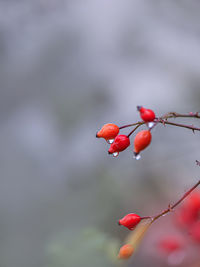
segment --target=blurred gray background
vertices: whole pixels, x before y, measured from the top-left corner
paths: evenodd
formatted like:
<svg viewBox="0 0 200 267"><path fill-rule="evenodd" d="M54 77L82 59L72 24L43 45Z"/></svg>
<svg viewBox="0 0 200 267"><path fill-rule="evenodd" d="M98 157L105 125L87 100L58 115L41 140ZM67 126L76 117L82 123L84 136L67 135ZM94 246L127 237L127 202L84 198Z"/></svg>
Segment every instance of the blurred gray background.
<svg viewBox="0 0 200 267"><path fill-rule="evenodd" d="M179 1L133 0L128 1L108 0L0 0L0 197L0 267L109 267L118 266L115 256L128 233L127 229L121 228L116 224L117 220L129 212L136 212L144 216L155 214L180 197L185 190L196 182L199 176L199 167L195 165L195 159L200 160L199 149L199 133L175 127L158 125L153 131L153 138L151 146L143 152L141 161L136 161L132 158L133 144L117 158L107 155L108 144L95 138L96 131L105 123L111 122L121 125L137 121L139 117L135 106L140 105L154 109L158 117L169 111L183 112L200 111L200 1ZM139 250L131 260L122 264L124 266L169 266L166 258L158 257L154 246L156 237L170 215L157 222L151 229L144 239ZM200 128L200 122L189 120L188 125L193 123ZM181 266L194 266L183 262Z"/></svg>

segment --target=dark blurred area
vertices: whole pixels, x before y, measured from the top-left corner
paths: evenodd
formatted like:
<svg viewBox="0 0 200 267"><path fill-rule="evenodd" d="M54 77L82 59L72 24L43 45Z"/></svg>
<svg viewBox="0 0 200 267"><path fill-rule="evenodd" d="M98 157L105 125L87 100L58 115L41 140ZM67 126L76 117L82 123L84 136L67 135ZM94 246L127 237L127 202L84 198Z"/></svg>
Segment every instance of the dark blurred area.
<svg viewBox="0 0 200 267"><path fill-rule="evenodd" d="M107 154L108 144L95 138L96 131L105 123L111 122L121 125L138 121L139 117L135 106L140 105L154 109L158 116L170 111L183 112L200 111L200 31L200 1L154 1L136 0L132 1L64 0L0 0L0 164L1 168L0 189L0 267L108 267L119 266L115 256L128 233L127 229L121 228L117 225L117 220L129 212L136 212L142 215L153 215L166 208L169 203L175 201L199 179L199 166L195 165L195 159L200 160L199 149L199 133L175 127L158 125L153 131L153 140L151 146L143 153L140 162L133 159L132 145L118 157L114 158ZM137 253L122 266L146 266L163 267L173 265L164 257L158 257L155 245L156 237L162 236L163 228L171 234L170 214L154 224L143 240ZM193 258L189 261L184 260L177 266L200 266ZM177 120L200 127L200 122L196 120Z"/></svg>

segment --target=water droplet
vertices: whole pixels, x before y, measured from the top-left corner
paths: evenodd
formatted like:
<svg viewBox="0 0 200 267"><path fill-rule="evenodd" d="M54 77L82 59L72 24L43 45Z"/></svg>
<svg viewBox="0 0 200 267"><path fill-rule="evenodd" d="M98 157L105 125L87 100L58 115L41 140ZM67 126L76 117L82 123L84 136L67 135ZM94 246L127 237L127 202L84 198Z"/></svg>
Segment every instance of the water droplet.
<svg viewBox="0 0 200 267"><path fill-rule="evenodd" d="M119 152L114 152L113 155L113 157L117 157L119 154Z"/></svg>
<svg viewBox="0 0 200 267"><path fill-rule="evenodd" d="M108 145L109 144L112 144L114 141L114 139L109 139L111 140L107 140Z"/></svg>
<svg viewBox="0 0 200 267"><path fill-rule="evenodd" d="M141 159L141 155L139 154L135 154L134 157L136 160L140 160Z"/></svg>
<svg viewBox="0 0 200 267"><path fill-rule="evenodd" d="M149 122L148 125L149 130L150 129L154 126L154 122Z"/></svg>

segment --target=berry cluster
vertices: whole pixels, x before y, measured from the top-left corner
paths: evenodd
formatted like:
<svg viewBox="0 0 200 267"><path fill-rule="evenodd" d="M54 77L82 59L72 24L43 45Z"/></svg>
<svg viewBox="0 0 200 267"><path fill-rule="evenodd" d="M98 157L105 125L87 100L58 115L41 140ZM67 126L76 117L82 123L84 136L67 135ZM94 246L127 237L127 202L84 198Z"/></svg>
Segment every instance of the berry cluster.
<svg viewBox="0 0 200 267"><path fill-rule="evenodd" d="M174 215L174 221L179 231L175 236L169 235L162 237L158 243L158 248L163 252L169 255L175 252L182 251L186 245L190 243L188 241L188 237L196 244L200 244L200 191L192 192L182 205ZM118 224L123 226L132 231L136 228L142 220L149 219L153 222L158 218L163 215L172 210L170 206L168 209L164 211L159 215L150 217L150 216L145 217L141 217L137 214L133 213L128 214L118 221ZM134 251L133 244L127 244L122 246L118 254L118 258L123 259L127 259L132 256ZM173 205L176 206L177 204ZM132 249L129 248L132 247Z"/></svg>
<svg viewBox="0 0 200 267"><path fill-rule="evenodd" d="M152 137L151 130L158 124L169 125L189 129L193 131L200 131L200 128L193 125L189 125L167 121L171 118L195 118L200 119L200 116L198 112L194 113L192 112L185 114L181 114L174 112L170 112L160 117L156 117L154 111L145 108L141 106L137 106L137 110L139 111L142 121L126 125L119 127L112 123L106 124L97 132L96 137L99 138L104 138L110 146L107 152L115 157L119 155L119 152L123 151L130 146L130 136L142 125L146 125L148 129L140 131L137 133L134 139L134 157L138 160L140 157L140 152L150 145ZM155 222L156 220L170 212L187 197L188 197L175 217L176 219L176 223L180 229L186 230L194 241L200 243L200 193L192 193L195 188L200 185L200 181L199 181L189 190L174 204L155 216L140 217L138 214L132 213L126 215L118 221L118 224L124 226L130 230L134 230L133 235L128 235L130 236L125 245L121 246L118 256L121 259L129 259L137 247L141 239L151 224ZM180 239L174 236L168 236L160 241L159 245L161 249L169 254L175 251L182 249L185 243ZM119 134L120 129L135 126L133 130L127 135ZM200 166L200 162L196 161L198 166ZM187 196L191 194L190 197Z"/></svg>
<svg viewBox="0 0 200 267"><path fill-rule="evenodd" d="M112 123L107 123L109 124L106 124L97 132L96 137L99 138L104 138L110 145L110 149L109 147L108 153L113 155L114 157L118 156L120 152L124 151L130 144L130 140L129 138L132 133L139 127L137 126L127 135L125 135L119 134L120 129L135 125L135 124L131 125L127 125L120 127ZM139 153L147 147L151 142L152 137L151 132L151 130L155 124L155 118L156 120L155 114L152 110L144 108L145 107L139 106L138 105L137 109L140 113L140 116L142 120L142 124L146 124L148 128L148 130L143 130L137 133L134 140L134 155L136 159L139 159L140 157Z"/></svg>

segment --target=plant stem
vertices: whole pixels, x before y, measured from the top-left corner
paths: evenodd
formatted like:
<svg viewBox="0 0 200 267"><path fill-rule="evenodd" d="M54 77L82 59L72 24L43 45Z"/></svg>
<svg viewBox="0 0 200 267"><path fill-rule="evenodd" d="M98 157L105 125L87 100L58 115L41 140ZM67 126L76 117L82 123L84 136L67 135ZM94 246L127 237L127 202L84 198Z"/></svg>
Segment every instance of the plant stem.
<svg viewBox="0 0 200 267"><path fill-rule="evenodd" d="M195 113L191 112L187 114L182 114L174 112L170 112L168 113L167 113L161 117L159 118L162 119L175 118L182 117L189 118L187 117L194 118L199 118L200 120L200 116L198 112Z"/></svg>
<svg viewBox="0 0 200 267"><path fill-rule="evenodd" d="M166 124L175 126L184 128L191 129L193 131L198 130L196 131L200 131L200 128L198 128L192 125L188 125L176 123L167 121L167 120L160 119L156 120L160 123L162 123L164 125Z"/></svg>
<svg viewBox="0 0 200 267"><path fill-rule="evenodd" d="M119 129L121 129L133 126L140 125L142 125L146 122L140 121L139 122L131 124L129 124L119 127Z"/></svg>
<svg viewBox="0 0 200 267"><path fill-rule="evenodd" d="M140 127L142 124L138 124L128 135L128 137L130 137L132 133L136 131L136 129Z"/></svg>
<svg viewBox="0 0 200 267"><path fill-rule="evenodd" d="M170 204L169 207L165 210L163 211L159 214L153 217L152 218L152 222L153 222L164 215L170 212L185 199L197 186L198 188L199 183L200 185L200 179L196 184L183 195L176 203L171 206Z"/></svg>
<svg viewBox="0 0 200 267"><path fill-rule="evenodd" d="M186 128L192 130L193 132L196 131L200 131L200 128L196 127L192 125L189 125L172 122L168 121L169 118L180 118L178 117L187 118L196 118L200 119L200 116L198 112L194 113L191 112L187 114L182 114L174 112L170 112L154 120L155 124L150 130L155 127L158 123L160 123L164 125L166 125L166 124L178 127ZM129 127L136 126L128 135L128 137L138 128L142 125L146 124L145 123L144 121L140 121L135 123L129 124L119 127L119 129L121 129Z"/></svg>

